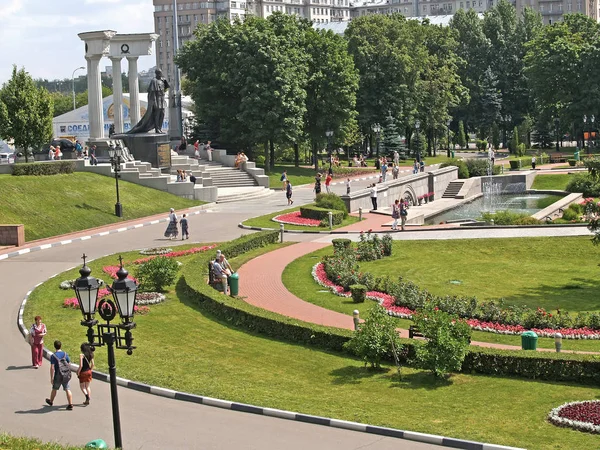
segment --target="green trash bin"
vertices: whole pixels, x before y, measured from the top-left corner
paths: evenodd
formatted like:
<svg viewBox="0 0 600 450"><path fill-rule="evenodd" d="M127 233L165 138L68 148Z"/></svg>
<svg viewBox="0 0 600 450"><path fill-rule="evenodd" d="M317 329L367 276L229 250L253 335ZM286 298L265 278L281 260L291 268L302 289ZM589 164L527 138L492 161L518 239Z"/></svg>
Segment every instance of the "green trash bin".
<svg viewBox="0 0 600 450"><path fill-rule="evenodd" d="M239 276L237 273L233 273L229 278L230 290L230 295L233 296L237 296L239 291Z"/></svg>
<svg viewBox="0 0 600 450"><path fill-rule="evenodd" d="M451 157L454 158L455 158L455 152L453 149L451 152Z"/></svg>
<svg viewBox="0 0 600 450"><path fill-rule="evenodd" d="M521 336L522 340L522 349L525 350L537 350L537 345L538 337L536 333L532 331L525 331L527 332L523 332Z"/></svg>
<svg viewBox="0 0 600 450"><path fill-rule="evenodd" d="M108 449L108 446L104 440L100 439L96 439L87 443L84 448Z"/></svg>

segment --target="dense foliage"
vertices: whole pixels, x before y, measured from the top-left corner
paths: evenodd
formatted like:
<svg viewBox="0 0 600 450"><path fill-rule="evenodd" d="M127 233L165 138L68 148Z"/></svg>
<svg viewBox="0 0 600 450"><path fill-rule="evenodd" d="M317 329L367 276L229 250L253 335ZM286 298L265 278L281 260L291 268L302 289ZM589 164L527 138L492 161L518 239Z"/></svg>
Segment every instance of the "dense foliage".
<svg viewBox="0 0 600 450"><path fill-rule="evenodd" d="M154 292L162 292L165 287L170 285L175 281L179 267L178 263L175 259L163 256L157 256L140 265L136 272L136 276L139 282L140 288L141 291Z"/></svg>
<svg viewBox="0 0 600 450"><path fill-rule="evenodd" d="M14 164L12 167L12 176L37 176L46 175L69 174L74 172L75 166L74 162L62 161L51 163Z"/></svg>

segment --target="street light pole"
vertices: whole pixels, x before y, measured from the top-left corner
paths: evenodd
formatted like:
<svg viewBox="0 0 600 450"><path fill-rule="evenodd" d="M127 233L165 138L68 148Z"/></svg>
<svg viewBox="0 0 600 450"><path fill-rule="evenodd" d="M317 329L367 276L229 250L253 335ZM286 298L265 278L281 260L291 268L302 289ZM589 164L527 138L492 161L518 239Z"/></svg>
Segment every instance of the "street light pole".
<svg viewBox="0 0 600 450"><path fill-rule="evenodd" d="M556 147L556 152L559 152L559 124L560 122L558 117L557 116L554 120L555 128L556 144L555 149Z"/></svg>
<svg viewBox="0 0 600 450"><path fill-rule="evenodd" d="M416 150L415 152L417 161L419 162L421 161L420 146L419 137L420 121L416 119L415 123L416 135L415 134L416 146Z"/></svg>
<svg viewBox="0 0 600 450"><path fill-rule="evenodd" d="M115 215L120 218L122 217L122 206L120 202L119 188L118 181L120 169L121 159L121 154L122 150L119 144L116 148L111 145L108 151L110 159L111 164L115 174L116 192L116 197L117 201L115 205Z"/></svg>
<svg viewBox="0 0 600 450"><path fill-rule="evenodd" d="M377 160L379 160L380 146L380 138L381 126L377 123L375 124L374 124L372 128L376 135L376 156Z"/></svg>
<svg viewBox="0 0 600 450"><path fill-rule="evenodd" d="M450 142L450 131L451 119L448 119L446 125L447 123L447 140L448 138L447 145L447 157L449 158L451 157Z"/></svg>
<svg viewBox="0 0 600 450"><path fill-rule="evenodd" d="M595 116L593 114L590 119L590 129L589 136L590 146L589 144L590 150L590 154L591 152L591 147L593 143L592 136L593 129L595 120Z"/></svg>
<svg viewBox="0 0 600 450"><path fill-rule="evenodd" d="M327 144L329 163L329 170L331 174L332 168L332 154L331 143L331 139L333 135L333 131L329 130L327 132L326 130Z"/></svg>
<svg viewBox="0 0 600 450"><path fill-rule="evenodd" d="M75 72L77 72L79 70L83 70L86 68L84 67L79 67L75 69L72 74L72 94L73 106L73 110L77 109L76 108L76 102L75 91L74 78Z"/></svg>

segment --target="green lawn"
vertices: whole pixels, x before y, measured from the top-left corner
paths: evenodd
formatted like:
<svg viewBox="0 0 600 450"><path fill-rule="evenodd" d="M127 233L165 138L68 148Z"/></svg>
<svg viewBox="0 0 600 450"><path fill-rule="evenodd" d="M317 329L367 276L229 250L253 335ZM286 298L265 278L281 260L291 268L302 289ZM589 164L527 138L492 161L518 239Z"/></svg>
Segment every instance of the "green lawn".
<svg viewBox="0 0 600 450"><path fill-rule="evenodd" d="M565 190L568 183L572 179L573 175L565 174L552 174L548 175L536 175L531 189L546 190Z"/></svg>
<svg viewBox="0 0 600 450"><path fill-rule="evenodd" d="M314 167L296 167L292 164L288 165L276 165L269 175L269 186L275 189L282 188L281 176L284 170L287 170L287 176L293 186L296 186L308 184L314 184L316 171L315 173ZM375 169L371 163L369 168L357 169L364 173L365 176L375 174ZM334 182L338 179L344 178L344 174L339 174L334 171ZM328 166L319 167L324 171L323 167L327 168Z"/></svg>
<svg viewBox="0 0 600 450"><path fill-rule="evenodd" d="M295 207L285 210L249 219L243 222L243 225L265 228L270 228L279 229L280 224L271 220L273 218L280 215L299 210L301 207ZM330 228L327 227L313 227L309 226L285 224L285 230L326 231ZM358 217L350 216L350 215L339 225L334 225L333 229L340 228L355 223L359 221Z"/></svg>
<svg viewBox="0 0 600 450"><path fill-rule="evenodd" d="M72 174L48 176L22 176L0 175L0 224L25 224L25 240L30 241L92 228L126 220L138 218L160 213L168 214L169 208L181 209L199 205L204 202L185 199L168 193L123 181L119 182L120 196L124 218L120 219L114 215L114 207L116 200L115 182L113 178L90 173L77 172Z"/></svg>
<svg viewBox="0 0 600 450"><path fill-rule="evenodd" d="M83 449L84 447L65 446L60 444L52 443L43 443L39 440L29 438L17 437L4 433L0 433L0 449L21 450L72 450Z"/></svg>
<svg viewBox="0 0 600 450"><path fill-rule="evenodd" d="M596 448L597 436L556 427L545 422L546 415L554 407L568 401L596 398L598 390L594 387L516 379L459 374L446 381L438 381L427 373L411 368L403 368L403 381L397 381L395 368L386 366L380 371L366 370L361 362L348 356L280 342L241 331L207 315L181 291L171 287L166 303L152 306L149 314L136 317L135 342L138 347L131 356L118 351L117 359L118 375L130 379L177 390L269 407L473 440L524 447L532 450L553 449ZM25 322L29 324L35 314L41 314L48 328L47 343L61 338L67 351L76 355L86 330L78 324L81 318L79 311L60 308L62 301L73 294L58 289L59 281L77 276L75 269L43 284L32 293L25 310ZM117 261L114 255L91 262L92 275L100 276L102 266ZM100 347L96 353L98 369L106 371L106 350ZM138 254L124 254L127 261L137 258ZM236 258L231 261L235 269L243 260ZM195 344L191 348L185 336L189 336ZM76 391L75 403L83 400ZM259 255L263 249L242 258ZM185 264L193 257L180 258ZM152 363L161 360L160 366Z"/></svg>
<svg viewBox="0 0 600 450"><path fill-rule="evenodd" d="M591 244L589 238L581 237L563 238L491 239L444 241L396 241L392 257L380 261L361 264L361 269L380 275L398 276L403 275L435 294L464 295L476 295L480 300L504 296L509 303L526 304L531 307L543 306L550 310L560 306L563 311L600 310L600 303L597 299L597 287L600 282L600 273L595 262L599 250ZM304 300L326 308L351 315L354 309L359 309L363 318L373 303L354 304L351 299L336 296L315 283L311 275L311 268L323 255L332 253L332 248L328 247L299 258L287 266L283 274L283 282L290 291ZM520 346L520 337L474 331L472 340ZM596 341L564 339L563 346L564 350L600 351L600 344ZM549 338L539 338L538 347L554 348L554 340ZM398 326L407 329L411 322L407 320L398 320ZM450 284L449 280L461 280L461 285ZM468 266L471 261L477 262Z"/></svg>

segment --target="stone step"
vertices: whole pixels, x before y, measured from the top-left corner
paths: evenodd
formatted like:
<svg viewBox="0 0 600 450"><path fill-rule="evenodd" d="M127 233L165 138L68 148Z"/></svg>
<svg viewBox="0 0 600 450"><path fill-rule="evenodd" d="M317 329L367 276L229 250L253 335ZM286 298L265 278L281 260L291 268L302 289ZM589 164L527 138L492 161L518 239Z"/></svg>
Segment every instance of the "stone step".
<svg viewBox="0 0 600 450"><path fill-rule="evenodd" d="M227 188L219 189L219 194L217 199L217 203L226 203L267 197L273 194L273 190L262 187L249 187L247 188Z"/></svg>

